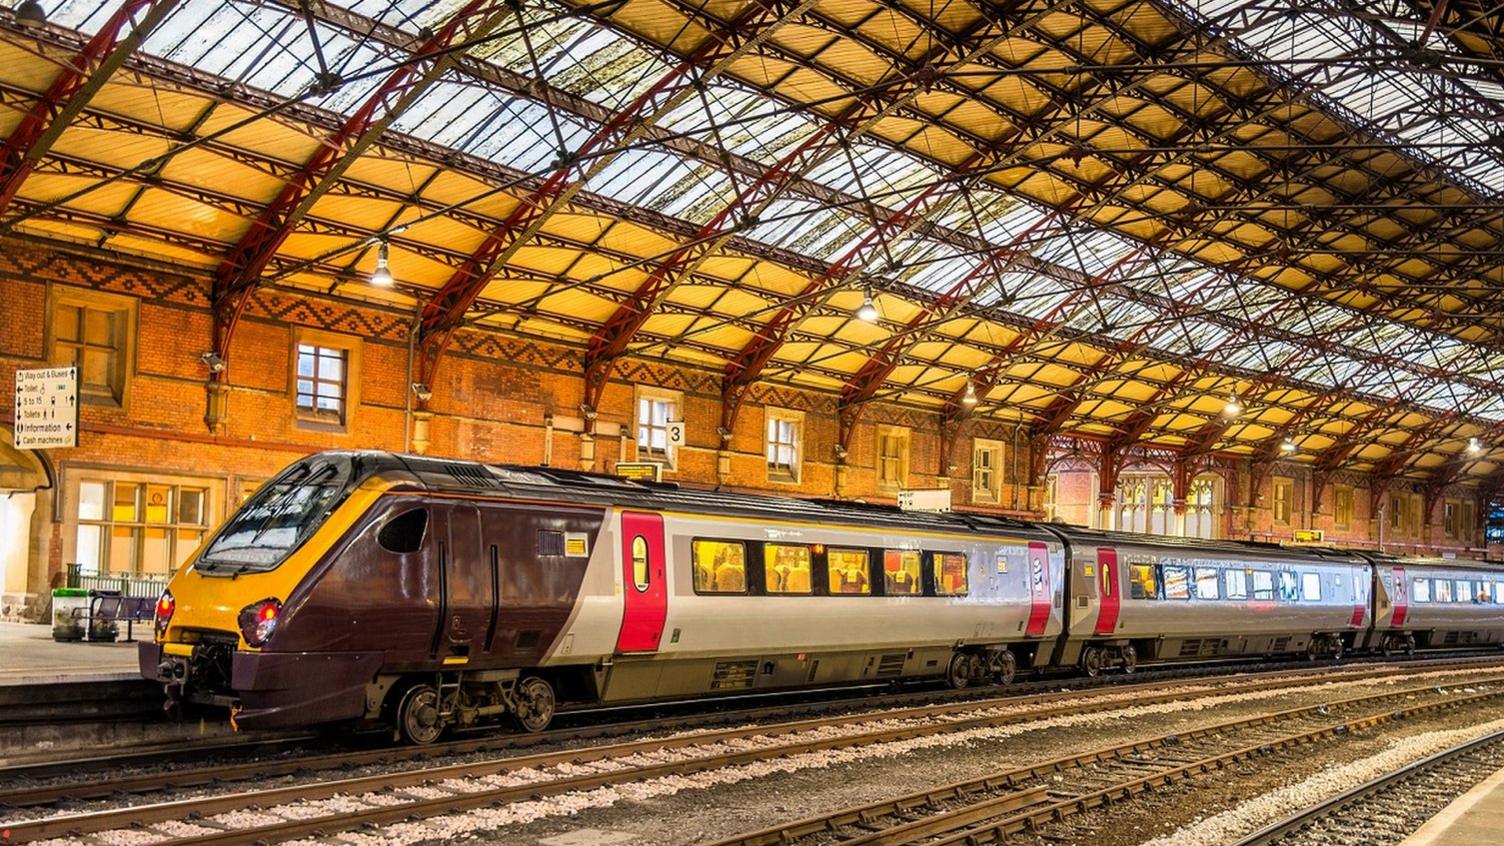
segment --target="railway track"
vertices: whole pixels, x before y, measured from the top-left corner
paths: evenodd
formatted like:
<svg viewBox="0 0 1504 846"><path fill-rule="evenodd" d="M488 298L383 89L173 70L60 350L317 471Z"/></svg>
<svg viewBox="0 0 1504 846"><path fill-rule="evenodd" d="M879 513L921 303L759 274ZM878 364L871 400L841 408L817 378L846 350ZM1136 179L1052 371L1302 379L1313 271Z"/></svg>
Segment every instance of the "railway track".
<svg viewBox="0 0 1504 846"><path fill-rule="evenodd" d="M999 772L987 776L736 835L704 846L824 846L837 843L843 846L915 844L946 846L1001 842L1149 791L1244 762L1396 720L1443 710L1484 705L1504 697L1504 689L1448 695L1428 686L1252 716L1175 734L1106 747ZM1412 697L1422 700L1399 707L1376 708L1384 699ZM1308 842L1325 846L1333 841L1317 839Z"/></svg>
<svg viewBox="0 0 1504 846"><path fill-rule="evenodd" d="M282 786L257 785L248 790L83 813L56 815L7 823L11 843L79 836L130 828L135 840L150 832L176 844L224 844L270 842L388 824L603 787L711 771L819 751L851 748L977 729L990 729L1063 715L1080 715L1198 698L1213 699L1236 690L1277 689L1279 682L1265 679L1196 692L1124 693L1068 702L1059 694L1022 713L1016 700L1002 700L1007 709L952 704L831 719L800 720L775 725L727 729L558 752L473 761ZM1218 732L1300 720L1321 725L1332 712L1392 700L1402 702L1366 719L1382 720L1419 709L1433 709L1504 696L1504 673L1471 679L1469 685L1496 687L1470 697L1428 686L1381 692L1309 707L1276 711L1205 730L1123 747L1141 752L1169 747L1183 755L1191 738L1214 738ZM1000 806L1009 814L1030 813L1042 801L1055 805L1062 801L1057 788L1019 806L1016 796ZM1097 755L1093 761L1137 764L1119 752ZM1425 703L1405 703L1405 699L1424 696ZM1270 741L1254 737L1255 748Z"/></svg>
<svg viewBox="0 0 1504 846"><path fill-rule="evenodd" d="M1237 846L1325 846L1338 841L1380 844L1400 842L1466 790L1504 767L1504 732L1497 732L1462 743L1413 763L1302 810L1240 840Z"/></svg>
<svg viewBox="0 0 1504 846"><path fill-rule="evenodd" d="M105 755L79 761L0 768L0 808L24 808L104 797L263 780L290 775L346 770L362 766L389 766L476 754L496 755L655 733L677 732L772 719L786 720L792 715L787 707L775 706L722 712L690 718L672 717L584 726L528 735L496 734L421 747L342 748L327 752L291 756L283 754L288 746L317 740L311 736L272 739L246 749L211 745L195 751L224 755L212 763L122 774L144 754L154 766L163 763L150 752L120 756ZM934 695L908 694L809 704L802 709L811 716L796 725L842 725L872 719L873 713L886 710L899 715L942 714L995 707L1025 707L1077 700L1096 692L1108 697L1097 707L1117 707L1120 696L1142 691L1151 694L1140 702L1170 701L1191 691L1163 693L1163 679L1148 679L1132 683L1094 684L1088 691L1062 690L1031 694L994 688L989 695L947 696L936 704ZM1282 687L1291 679L1309 678L1313 669L1306 663L1303 669L1261 673L1246 679L1207 679L1220 692L1245 693ZM1370 668L1325 668L1320 671L1326 681L1359 681L1392 674L1392 665ZM1409 662L1406 669L1472 668L1477 661ZM241 752L260 752L267 757L238 760L233 756ZM1064 706L1085 713L1086 706ZM104 778L86 776L108 771Z"/></svg>

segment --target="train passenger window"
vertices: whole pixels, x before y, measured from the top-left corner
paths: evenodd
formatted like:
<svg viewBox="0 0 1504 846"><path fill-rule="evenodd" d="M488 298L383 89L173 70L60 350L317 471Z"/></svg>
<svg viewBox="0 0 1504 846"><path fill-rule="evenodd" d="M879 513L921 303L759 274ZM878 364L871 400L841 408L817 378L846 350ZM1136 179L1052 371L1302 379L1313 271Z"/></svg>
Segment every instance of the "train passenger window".
<svg viewBox="0 0 1504 846"><path fill-rule="evenodd" d="M886 593L890 595L918 595L923 591L920 575L920 552L910 550L886 550L884 554L884 572Z"/></svg>
<svg viewBox="0 0 1504 846"><path fill-rule="evenodd" d="M1431 602L1430 580L1425 578L1415 578L1413 581L1413 587L1410 599L1415 602Z"/></svg>
<svg viewBox="0 0 1504 846"><path fill-rule="evenodd" d="M632 556L634 586L638 592L644 592L649 588L650 578L647 542L644 536L638 535L633 539L631 548Z"/></svg>
<svg viewBox="0 0 1504 846"><path fill-rule="evenodd" d="M1209 567L1198 567L1194 569L1195 585L1195 596L1199 599L1212 600L1219 599L1219 570Z"/></svg>
<svg viewBox="0 0 1504 846"><path fill-rule="evenodd" d="M1454 602L1461 603L1466 603L1471 602L1473 593L1470 582L1466 580L1457 580L1454 595Z"/></svg>
<svg viewBox="0 0 1504 846"><path fill-rule="evenodd" d="M1283 601L1294 602L1299 600L1299 592L1296 578L1294 573L1290 571L1280 571L1278 575L1280 599Z"/></svg>
<svg viewBox="0 0 1504 846"><path fill-rule="evenodd" d="M746 550L743 542L696 539L692 544L694 572L694 589L696 593L709 594L724 593L737 594L746 593Z"/></svg>
<svg viewBox="0 0 1504 846"><path fill-rule="evenodd" d="M1321 600L1321 586L1319 573L1301 573L1302 596L1305 601L1318 602Z"/></svg>
<svg viewBox="0 0 1504 846"><path fill-rule="evenodd" d="M937 595L964 596L968 593L967 560L966 555L959 553L938 553L932 553L932 563Z"/></svg>
<svg viewBox="0 0 1504 846"><path fill-rule="evenodd" d="M1492 589L1493 602L1496 604L1504 604L1504 582L1492 582Z"/></svg>
<svg viewBox="0 0 1504 846"><path fill-rule="evenodd" d="M811 562L812 556L810 547L803 545L764 543L764 570L766 593L771 594L812 594Z"/></svg>
<svg viewBox="0 0 1504 846"><path fill-rule="evenodd" d="M1224 571L1225 598L1231 600L1245 600L1247 596L1247 581L1243 569L1233 569Z"/></svg>
<svg viewBox="0 0 1504 846"><path fill-rule="evenodd" d="M1439 603L1448 603L1452 601L1452 584L1451 580L1438 578L1434 580L1433 587L1433 592L1434 600Z"/></svg>
<svg viewBox="0 0 1504 846"><path fill-rule="evenodd" d="M829 588L829 594L857 594L866 595L872 593L869 581L869 555L866 550L831 548L827 552Z"/></svg>
<svg viewBox="0 0 1504 846"><path fill-rule="evenodd" d="M1158 598L1157 586L1153 564L1133 564L1130 568L1130 599L1152 600Z"/></svg>
<svg viewBox="0 0 1504 846"><path fill-rule="evenodd" d="M396 554L405 554L417 552L421 547L428 520L428 511L424 508L417 508L405 512L395 517L388 519L378 532L377 541L383 549Z"/></svg>
<svg viewBox="0 0 1504 846"><path fill-rule="evenodd" d="M1176 565L1167 565L1162 568L1162 576L1164 587L1164 595L1166 599L1188 599L1190 594L1189 571L1184 567Z"/></svg>
<svg viewBox="0 0 1504 846"><path fill-rule="evenodd" d="M1274 600L1274 580L1273 575L1270 571L1256 570L1253 574L1253 596L1255 600Z"/></svg>

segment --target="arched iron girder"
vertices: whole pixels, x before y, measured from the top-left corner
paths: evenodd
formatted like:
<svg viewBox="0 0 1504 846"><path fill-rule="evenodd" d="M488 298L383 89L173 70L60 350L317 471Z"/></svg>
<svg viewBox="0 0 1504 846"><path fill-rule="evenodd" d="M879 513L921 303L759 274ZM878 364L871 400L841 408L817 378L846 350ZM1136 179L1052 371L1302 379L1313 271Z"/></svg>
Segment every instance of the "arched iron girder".
<svg viewBox="0 0 1504 846"><path fill-rule="evenodd" d="M17 125L0 150L0 215L7 209L31 171L93 97L136 50L148 34L167 17L177 4L177 0L126 0L73 58ZM134 21L137 14L145 12L139 21Z"/></svg>
<svg viewBox="0 0 1504 846"><path fill-rule="evenodd" d="M720 74L787 23L804 14L817 0L758 0L734 22L709 27L709 33L698 47L594 133L521 200L508 217L490 233L466 263L423 305L418 336L420 382L431 386L443 354L467 310L496 273L558 212L566 207L590 179L605 169L621 148L694 95L694 86Z"/></svg>

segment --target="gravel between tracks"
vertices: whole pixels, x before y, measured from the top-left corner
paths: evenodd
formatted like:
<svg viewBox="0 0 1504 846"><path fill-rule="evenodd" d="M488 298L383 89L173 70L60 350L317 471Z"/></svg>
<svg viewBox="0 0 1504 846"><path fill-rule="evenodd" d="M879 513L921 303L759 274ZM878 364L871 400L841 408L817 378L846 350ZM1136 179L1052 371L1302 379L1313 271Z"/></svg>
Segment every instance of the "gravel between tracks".
<svg viewBox="0 0 1504 846"><path fill-rule="evenodd" d="M1409 677L1325 682L1294 691L1284 689L1201 696L1198 700L1124 707L1103 713L1069 715L1015 725L965 730L864 747L808 753L685 776L673 776L392 825L375 834L345 833L340 841L363 844L441 840L484 832L505 842L527 842L536 835L528 824L568 818L599 817L618 804L626 804L638 819L645 810L653 824L621 826L642 833L644 843L681 842L763 825L772 819L798 816L847 802L847 793L878 793L850 799L878 798L904 788L904 778L919 778L927 786L1017 763L1014 755L1025 747L1031 760L1086 746L1104 745L1125 731L1136 737L1167 730L1166 722L1189 726L1222 720L1274 698L1285 698L1282 708L1392 687L1497 674L1497 667L1419 673ZM701 746L577 765L569 764L444 783L439 787L460 793L527 784L580 772L615 771L646 762L705 754L714 747ZM277 814L299 818L348 813L365 806L395 804L407 797L444 795L431 786L299 802L276 807ZM708 790L742 785L758 799L732 803L731 812L721 814ZM277 822L277 817L258 811L239 811L214 817L213 823L236 827ZM125 845L150 843L162 839L148 831L122 830L95 835L102 843ZM818 736L841 736L908 721L878 719L851 726L817 729ZM749 738L718 745L722 748L751 748L787 742L778 738ZM1046 706L1002 706L963 714L1030 713ZM180 822L169 833L180 836L212 829ZM1108 694L1110 701L1127 702L1142 693ZM1196 695L1216 685L1187 685L1186 695ZM221 791L179 791L174 800ZM1026 734L1032 735L1026 747L1011 740ZM1080 701L1103 701L1104 697L1083 695ZM715 820L694 812L710 809Z"/></svg>

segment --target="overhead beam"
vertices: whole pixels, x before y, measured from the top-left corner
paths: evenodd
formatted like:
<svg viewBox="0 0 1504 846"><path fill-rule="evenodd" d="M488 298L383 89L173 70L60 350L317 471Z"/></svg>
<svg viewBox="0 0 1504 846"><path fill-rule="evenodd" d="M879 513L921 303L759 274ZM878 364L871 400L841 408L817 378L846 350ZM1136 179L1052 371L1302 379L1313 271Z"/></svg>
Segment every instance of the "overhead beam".
<svg viewBox="0 0 1504 846"><path fill-rule="evenodd" d="M122 4L69 62L45 92L25 115L0 149L0 214L4 213L35 166L94 96L177 4L177 0L126 0Z"/></svg>

